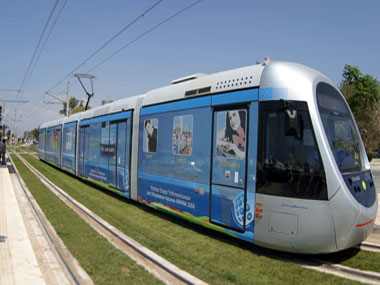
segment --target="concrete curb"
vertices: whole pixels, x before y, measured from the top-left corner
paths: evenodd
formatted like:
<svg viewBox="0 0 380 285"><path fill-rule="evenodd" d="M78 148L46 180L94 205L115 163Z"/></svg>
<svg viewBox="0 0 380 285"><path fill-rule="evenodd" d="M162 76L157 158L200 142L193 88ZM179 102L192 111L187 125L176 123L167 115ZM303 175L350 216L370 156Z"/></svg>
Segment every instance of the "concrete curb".
<svg viewBox="0 0 380 285"><path fill-rule="evenodd" d="M73 274L80 284L94 284L92 280L85 270L81 267L79 262L77 260L66 247L63 242L55 231L53 227L47 219L43 212L37 203L24 182L21 177L19 172L12 160L10 156L8 156L18 176L18 180L22 188L25 192L25 194L38 221L39 221L47 240L50 241L50 245L57 257L57 259L62 261L62 267L65 268L63 264L62 258L67 264L71 272L67 272L68 276L69 275Z"/></svg>

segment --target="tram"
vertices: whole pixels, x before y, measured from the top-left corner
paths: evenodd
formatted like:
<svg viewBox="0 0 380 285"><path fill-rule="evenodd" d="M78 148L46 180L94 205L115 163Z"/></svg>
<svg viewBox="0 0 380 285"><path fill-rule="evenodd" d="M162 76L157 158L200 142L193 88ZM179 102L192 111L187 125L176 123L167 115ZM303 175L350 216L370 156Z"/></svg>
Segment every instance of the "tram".
<svg viewBox="0 0 380 285"><path fill-rule="evenodd" d="M39 158L61 169L146 205L203 226L258 245L282 251L313 254L335 252L360 244L371 232L377 212L377 197L368 159L355 120L344 97L332 82L322 73L300 64L265 60L260 64L212 74L195 74L172 81L170 85L136 96L123 99L65 118L42 124L39 135Z"/></svg>

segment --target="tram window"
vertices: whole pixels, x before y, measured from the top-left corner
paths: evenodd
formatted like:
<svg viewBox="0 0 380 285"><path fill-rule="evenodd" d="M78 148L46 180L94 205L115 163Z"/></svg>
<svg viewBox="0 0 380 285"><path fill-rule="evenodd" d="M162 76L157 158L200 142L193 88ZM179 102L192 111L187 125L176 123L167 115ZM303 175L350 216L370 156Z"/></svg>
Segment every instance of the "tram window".
<svg viewBox="0 0 380 285"><path fill-rule="evenodd" d="M65 151L69 151L73 150L73 133L71 132L67 132L65 138L64 145Z"/></svg>
<svg viewBox="0 0 380 285"><path fill-rule="evenodd" d="M74 155L75 153L75 149L76 129L76 124L72 125L65 126L64 130L63 128L63 147L62 147L64 156L65 155Z"/></svg>
<svg viewBox="0 0 380 285"><path fill-rule="evenodd" d="M100 140L101 130L100 125L102 123L95 123L90 125L89 130L89 136L88 138L89 142L88 146L89 156L88 160L92 162L97 162L101 163L100 158L101 158L100 153Z"/></svg>
<svg viewBox="0 0 380 285"><path fill-rule="evenodd" d="M185 115L183 116L175 116L173 119L172 147L172 153L176 155L192 155L193 135L193 115Z"/></svg>
<svg viewBox="0 0 380 285"><path fill-rule="evenodd" d="M301 137L295 136L287 136L285 130L285 116L284 109L280 102L260 102L259 142L258 149L258 163L257 192L274 195L310 199L327 199L327 191L325 175L321 159L316 142L306 102L293 102L293 107L298 113L302 122L303 130L303 134Z"/></svg>
<svg viewBox="0 0 380 285"><path fill-rule="evenodd" d="M324 129L336 162L339 169L342 173L363 170L362 157L359 145L360 137L357 131L352 117L344 101L339 93L331 86L325 83L320 83L317 87L317 92L318 106Z"/></svg>
<svg viewBox="0 0 380 285"><path fill-rule="evenodd" d="M216 148L218 157L222 157L238 159L244 159L245 155L245 145L246 123L246 116L247 118L246 110L240 109L235 109L233 110L223 111L219 111L217 115L217 133Z"/></svg>
<svg viewBox="0 0 380 285"><path fill-rule="evenodd" d="M51 134L51 133L50 129L48 132L47 130L47 151L51 152L52 150L53 142L53 138Z"/></svg>
<svg viewBox="0 0 380 285"><path fill-rule="evenodd" d="M154 118L156 119L149 119L144 121L144 127L145 133L143 141L144 145L143 150L144 148L144 152L156 152L157 150L158 127L158 119Z"/></svg>
<svg viewBox="0 0 380 285"><path fill-rule="evenodd" d="M125 120L124 122L120 122L118 123L117 146L117 166L120 167L125 167L126 159L126 149L127 141L126 143L127 124Z"/></svg>
<svg viewBox="0 0 380 285"><path fill-rule="evenodd" d="M210 165L212 130L212 111L211 107L206 107L186 110L181 110L154 114L142 117L140 125L140 138L139 145L143 155L139 155L139 171L147 173L205 184L209 183L210 179ZM156 137L157 144L154 149L148 147L147 129L144 127L151 122L153 129L152 134L156 133L152 138ZM182 141L177 140L176 134L178 134L178 138L183 137Z"/></svg>
<svg viewBox="0 0 380 285"><path fill-rule="evenodd" d="M105 159L103 163L107 164L108 162L108 158L107 156L112 150L113 149L110 144L110 130L109 123L105 122L102 122L100 134L100 149L101 157Z"/></svg>

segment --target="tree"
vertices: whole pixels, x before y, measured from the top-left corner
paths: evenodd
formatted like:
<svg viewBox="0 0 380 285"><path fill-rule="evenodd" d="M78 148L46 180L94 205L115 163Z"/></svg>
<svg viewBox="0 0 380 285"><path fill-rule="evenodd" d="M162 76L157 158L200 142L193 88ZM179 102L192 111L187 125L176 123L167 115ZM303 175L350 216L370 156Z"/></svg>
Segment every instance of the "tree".
<svg viewBox="0 0 380 285"><path fill-rule="evenodd" d="M24 131L22 140L24 144L26 141L29 137L29 131Z"/></svg>
<svg viewBox="0 0 380 285"><path fill-rule="evenodd" d="M83 100L80 100L80 102L79 106L78 106L72 110L71 114L73 114L81 112L85 110L85 107L83 105ZM91 106L88 106L88 110L92 108Z"/></svg>
<svg viewBox="0 0 380 285"><path fill-rule="evenodd" d="M7 132L6 131L7 143L8 143L8 145L11 140L11 131L9 128Z"/></svg>
<svg viewBox="0 0 380 285"><path fill-rule="evenodd" d="M3 124L0 132L0 137L1 139L6 136L6 131L9 127L7 125Z"/></svg>
<svg viewBox="0 0 380 285"><path fill-rule="evenodd" d="M72 110L72 114L78 113L84 111L84 107L83 106L79 106L77 107Z"/></svg>
<svg viewBox="0 0 380 285"><path fill-rule="evenodd" d="M359 130L365 146L368 157L371 159L374 155L376 151L380 146L380 83L376 78L370 75L364 75L360 72L359 68L348 65L345 65L343 73L343 80L340 85L340 89L345 96L355 117Z"/></svg>
<svg viewBox="0 0 380 285"><path fill-rule="evenodd" d="M73 109L75 109L78 105L80 101L81 100L76 99L75 97L71 97L69 100L69 115L72 114ZM61 114L66 115L67 102L63 102L63 109L58 112Z"/></svg>
<svg viewBox="0 0 380 285"><path fill-rule="evenodd" d="M39 139L39 128L34 128L31 132L30 130L30 134L29 134L32 139L36 141L40 140Z"/></svg>
<svg viewBox="0 0 380 285"><path fill-rule="evenodd" d="M26 131L24 132L22 140L25 142L32 140L33 141L38 141L39 139L39 128L34 128L34 129L30 131Z"/></svg>

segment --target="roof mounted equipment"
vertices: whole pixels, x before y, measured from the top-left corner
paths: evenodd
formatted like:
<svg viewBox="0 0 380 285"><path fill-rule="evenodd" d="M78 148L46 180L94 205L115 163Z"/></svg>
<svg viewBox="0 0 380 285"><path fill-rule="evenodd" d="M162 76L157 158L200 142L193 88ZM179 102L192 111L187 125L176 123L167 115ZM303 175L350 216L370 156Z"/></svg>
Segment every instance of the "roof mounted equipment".
<svg viewBox="0 0 380 285"><path fill-rule="evenodd" d="M181 83L187 81L188 81L202 77L207 75L208 74L201 73L197 73L192 75L187 76L171 81L171 84L176 84Z"/></svg>

